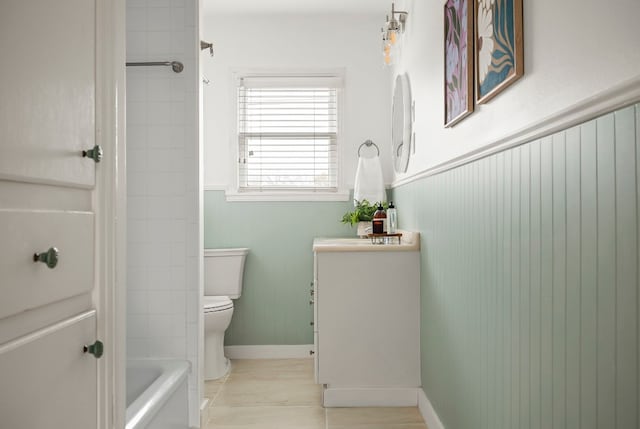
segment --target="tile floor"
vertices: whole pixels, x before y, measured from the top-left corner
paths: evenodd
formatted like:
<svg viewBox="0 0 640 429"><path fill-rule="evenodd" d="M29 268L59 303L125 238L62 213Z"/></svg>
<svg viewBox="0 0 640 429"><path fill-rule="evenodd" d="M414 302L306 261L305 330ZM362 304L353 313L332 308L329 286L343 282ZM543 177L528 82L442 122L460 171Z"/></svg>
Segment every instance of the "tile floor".
<svg viewBox="0 0 640 429"><path fill-rule="evenodd" d="M205 397L210 398L209 419L207 429L316 429L428 429L416 407L388 408L322 408L321 403L321 387L314 383L313 366L313 359L275 359L273 360L233 360L231 373L223 379L205 383Z"/></svg>

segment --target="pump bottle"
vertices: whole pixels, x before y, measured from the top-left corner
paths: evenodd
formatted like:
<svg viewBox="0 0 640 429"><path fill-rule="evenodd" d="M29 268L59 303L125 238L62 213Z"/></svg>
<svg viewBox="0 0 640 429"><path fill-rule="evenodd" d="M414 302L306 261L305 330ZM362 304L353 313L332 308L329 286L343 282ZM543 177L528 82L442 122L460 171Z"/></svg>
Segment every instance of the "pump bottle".
<svg viewBox="0 0 640 429"><path fill-rule="evenodd" d="M387 233L389 234L393 234L397 233L397 212L393 202L390 202L390 203L387 210L387 224L388 222Z"/></svg>

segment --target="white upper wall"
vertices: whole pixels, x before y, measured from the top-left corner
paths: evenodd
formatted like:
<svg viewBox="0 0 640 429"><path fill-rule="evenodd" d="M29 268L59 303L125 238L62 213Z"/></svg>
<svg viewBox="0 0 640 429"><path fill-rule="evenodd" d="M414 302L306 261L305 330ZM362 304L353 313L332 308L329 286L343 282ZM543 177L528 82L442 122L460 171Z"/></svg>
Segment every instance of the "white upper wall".
<svg viewBox="0 0 640 429"><path fill-rule="evenodd" d="M204 9L206 14L245 14L249 13L272 14L314 14L318 13L353 14L375 14L383 16L390 10L391 4L389 0L273 0L204 0Z"/></svg>
<svg viewBox="0 0 640 429"><path fill-rule="evenodd" d="M214 42L215 57L202 57L202 73L211 83L204 86L204 187L225 189L234 183L237 140L234 135L235 127L235 89L231 74L234 70L271 68L285 70L310 70L343 69L345 73L344 111L340 142L342 159L341 176L345 188L353 188L358 146L367 139L373 140L380 148L386 183L390 183L393 177L390 161L390 114L391 70L383 66L379 35L384 16L320 14L308 15L217 15L210 12L204 16L202 33L204 40Z"/></svg>
<svg viewBox="0 0 640 429"><path fill-rule="evenodd" d="M524 1L524 40L525 70L523 77L485 105L476 105L473 113L452 128L444 129L443 50L443 1L423 0L397 0L396 8L409 11L407 27L402 43L402 56L395 69L409 74L416 106L416 150L410 161L407 173L397 177L402 179L482 148L580 103L612 87L640 78L639 20L640 16L640 0L603 1L599 0L546 0Z"/></svg>

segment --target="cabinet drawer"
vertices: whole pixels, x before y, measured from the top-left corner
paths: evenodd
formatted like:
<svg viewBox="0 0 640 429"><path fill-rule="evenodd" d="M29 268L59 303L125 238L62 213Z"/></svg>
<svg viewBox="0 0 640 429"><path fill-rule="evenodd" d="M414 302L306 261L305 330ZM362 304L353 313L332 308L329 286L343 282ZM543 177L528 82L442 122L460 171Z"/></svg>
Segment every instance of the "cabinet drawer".
<svg viewBox="0 0 640 429"><path fill-rule="evenodd" d="M3 387L0 391L0 427L13 429L54 428L84 429L95 427L96 423L97 391L97 360L91 355L83 352L83 345L95 342L95 309L0 346L0 379Z"/></svg>
<svg viewBox="0 0 640 429"><path fill-rule="evenodd" d="M94 214L86 212L31 211L0 210L0 271L1 275L0 280L0 318L83 293L92 291L94 278ZM55 268L48 268L46 264L41 262L34 262L34 253L45 252L52 247L59 249L59 259Z"/></svg>

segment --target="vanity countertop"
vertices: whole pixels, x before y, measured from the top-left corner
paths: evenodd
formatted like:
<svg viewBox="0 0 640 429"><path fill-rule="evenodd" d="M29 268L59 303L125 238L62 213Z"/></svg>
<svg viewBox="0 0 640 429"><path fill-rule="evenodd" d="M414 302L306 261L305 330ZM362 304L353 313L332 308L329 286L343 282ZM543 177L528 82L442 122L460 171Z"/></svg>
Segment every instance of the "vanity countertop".
<svg viewBox="0 0 640 429"><path fill-rule="evenodd" d="M315 238L313 244L313 252L351 252L355 251L362 252L385 252L408 251L420 251L420 237L418 232L404 231L400 231L402 235L400 244L375 244L368 238Z"/></svg>

